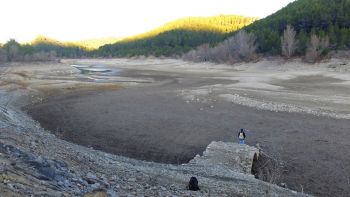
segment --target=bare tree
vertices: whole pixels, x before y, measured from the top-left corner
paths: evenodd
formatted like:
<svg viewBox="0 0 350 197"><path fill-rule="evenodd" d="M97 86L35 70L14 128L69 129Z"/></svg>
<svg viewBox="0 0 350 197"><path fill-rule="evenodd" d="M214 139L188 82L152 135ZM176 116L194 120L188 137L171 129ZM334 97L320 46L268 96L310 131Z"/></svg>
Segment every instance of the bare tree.
<svg viewBox="0 0 350 197"><path fill-rule="evenodd" d="M182 56L183 59L197 62L204 61L209 61L210 52L210 48L209 44L204 44L196 48L196 50L192 50Z"/></svg>
<svg viewBox="0 0 350 197"><path fill-rule="evenodd" d="M256 58L256 51L257 47L256 43L256 39L254 35L243 30L223 42L212 48L207 44L201 45L195 50L193 50L182 56L184 59L192 61L210 61L222 63L228 63L232 64L241 61L250 61Z"/></svg>
<svg viewBox="0 0 350 197"><path fill-rule="evenodd" d="M182 59L192 61L196 61L195 56L196 58L196 50L192 50L188 52L184 54L183 53Z"/></svg>
<svg viewBox="0 0 350 197"><path fill-rule="evenodd" d="M200 46L197 49L197 57L199 61L209 61L209 57L210 59L209 54L210 48L209 44L204 44Z"/></svg>
<svg viewBox="0 0 350 197"><path fill-rule="evenodd" d="M327 35L325 38L319 38L317 35L313 34L312 34L309 42L308 45L305 57L306 61L311 63L315 63L315 62L320 60L323 54L327 49L329 46L329 39Z"/></svg>
<svg viewBox="0 0 350 197"><path fill-rule="evenodd" d="M12 39L3 45L3 48L6 52L7 57L7 61L16 61L21 59L20 50L21 45L13 39Z"/></svg>
<svg viewBox="0 0 350 197"><path fill-rule="evenodd" d="M1 48L0 49L0 63L8 61L7 60L7 55L5 50Z"/></svg>
<svg viewBox="0 0 350 197"><path fill-rule="evenodd" d="M297 47L298 42L296 39L296 32L292 26L291 25L287 25L287 27L284 31L282 38L281 36L281 41L282 55L289 59L290 58L293 56Z"/></svg>
<svg viewBox="0 0 350 197"><path fill-rule="evenodd" d="M210 49L209 54L210 61L218 62L221 63L228 62L230 58L228 47L223 43L221 43L216 46L216 47Z"/></svg>
<svg viewBox="0 0 350 197"><path fill-rule="evenodd" d="M241 31L240 31L232 37L227 40L227 41L229 45L230 53L232 53L232 56L237 58L241 60L248 61L252 60L256 58L256 51L257 47L256 43L256 39L255 35L251 33L247 33L247 32L243 30Z"/></svg>

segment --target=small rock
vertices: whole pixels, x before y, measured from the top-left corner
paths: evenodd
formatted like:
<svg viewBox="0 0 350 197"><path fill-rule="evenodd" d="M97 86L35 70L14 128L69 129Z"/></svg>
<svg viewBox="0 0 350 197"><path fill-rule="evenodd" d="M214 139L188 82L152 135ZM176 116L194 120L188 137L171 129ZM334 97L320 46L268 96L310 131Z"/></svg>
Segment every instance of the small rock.
<svg viewBox="0 0 350 197"><path fill-rule="evenodd" d="M39 156L35 159L35 163L36 162L40 164L43 164L44 162L43 158L40 156Z"/></svg>
<svg viewBox="0 0 350 197"><path fill-rule="evenodd" d="M112 190L108 190L107 193L108 197L119 197L118 193L116 191Z"/></svg>
<svg viewBox="0 0 350 197"><path fill-rule="evenodd" d="M287 188L287 184L285 183L280 183L280 187L285 188Z"/></svg>
<svg viewBox="0 0 350 197"><path fill-rule="evenodd" d="M136 182L136 178L129 178L128 181L131 182Z"/></svg>
<svg viewBox="0 0 350 197"><path fill-rule="evenodd" d="M110 177L109 180L110 181L114 181L118 178L114 175Z"/></svg>
<svg viewBox="0 0 350 197"><path fill-rule="evenodd" d="M87 178L96 179L97 179L96 175L95 175L90 172L88 172L86 176Z"/></svg>
<svg viewBox="0 0 350 197"><path fill-rule="evenodd" d="M93 174L89 172L88 172L85 179L86 180L88 184L94 184L98 181L96 181L97 177Z"/></svg>
<svg viewBox="0 0 350 197"><path fill-rule="evenodd" d="M101 186L101 184L99 183L94 183L96 184L92 184L91 187L91 188L95 189L99 189Z"/></svg>

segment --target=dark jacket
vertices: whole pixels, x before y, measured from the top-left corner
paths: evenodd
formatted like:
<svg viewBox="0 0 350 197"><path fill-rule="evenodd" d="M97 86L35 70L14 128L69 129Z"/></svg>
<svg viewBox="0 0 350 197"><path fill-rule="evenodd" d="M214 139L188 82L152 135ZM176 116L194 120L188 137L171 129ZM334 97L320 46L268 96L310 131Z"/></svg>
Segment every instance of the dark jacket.
<svg viewBox="0 0 350 197"><path fill-rule="evenodd" d="M240 131L238 134L238 139L241 133L242 133L244 138L243 139L247 138L246 137L245 132L244 131Z"/></svg>

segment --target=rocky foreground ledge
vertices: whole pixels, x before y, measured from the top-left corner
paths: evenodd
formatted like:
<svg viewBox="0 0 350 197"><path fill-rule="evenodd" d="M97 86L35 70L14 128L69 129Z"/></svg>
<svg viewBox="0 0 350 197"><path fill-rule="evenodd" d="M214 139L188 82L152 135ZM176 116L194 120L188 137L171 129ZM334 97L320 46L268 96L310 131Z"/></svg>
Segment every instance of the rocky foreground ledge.
<svg viewBox="0 0 350 197"><path fill-rule="evenodd" d="M177 166L173 165L141 161L105 153L61 140L43 129L35 121L19 110L10 106L0 108L0 190L1 196L111 196L247 196L298 196L302 194L255 179L250 173L254 156L258 156L259 152L256 148L232 143L212 142L202 156L198 155L187 164ZM197 192L187 190L186 186L191 176L197 176L201 190Z"/></svg>

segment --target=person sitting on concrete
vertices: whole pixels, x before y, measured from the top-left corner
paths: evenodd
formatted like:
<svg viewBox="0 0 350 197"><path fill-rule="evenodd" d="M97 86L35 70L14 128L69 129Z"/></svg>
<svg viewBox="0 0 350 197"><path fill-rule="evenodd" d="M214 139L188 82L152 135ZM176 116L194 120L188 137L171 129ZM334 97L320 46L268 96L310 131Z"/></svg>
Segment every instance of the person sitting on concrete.
<svg viewBox="0 0 350 197"><path fill-rule="evenodd" d="M246 136L243 128L241 128L238 134L239 144L245 144L245 140Z"/></svg>

